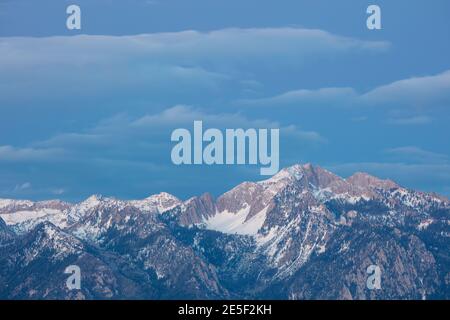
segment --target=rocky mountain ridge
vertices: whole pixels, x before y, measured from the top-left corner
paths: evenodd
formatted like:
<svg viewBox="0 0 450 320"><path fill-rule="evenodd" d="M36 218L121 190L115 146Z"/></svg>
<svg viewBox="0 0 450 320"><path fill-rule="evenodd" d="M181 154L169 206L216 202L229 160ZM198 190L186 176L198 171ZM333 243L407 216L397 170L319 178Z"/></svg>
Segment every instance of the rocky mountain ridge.
<svg viewBox="0 0 450 320"><path fill-rule="evenodd" d="M142 200L126 201L94 195L77 205L56 201L33 202L18 200L0 200L0 265L2 269L0 298L54 298L69 299L126 298L143 299L199 298L366 299L433 299L450 297L450 201L444 197L403 188L393 181L379 179L364 173L357 173L345 179L317 166L307 164L288 167L269 179L258 182L244 182L216 199L206 194L183 201L167 193L161 193ZM79 263L87 280L78 293L65 288L64 266ZM382 273L382 289L370 290L366 285L368 265L378 265ZM35 264L41 265L48 273L35 268Z"/></svg>

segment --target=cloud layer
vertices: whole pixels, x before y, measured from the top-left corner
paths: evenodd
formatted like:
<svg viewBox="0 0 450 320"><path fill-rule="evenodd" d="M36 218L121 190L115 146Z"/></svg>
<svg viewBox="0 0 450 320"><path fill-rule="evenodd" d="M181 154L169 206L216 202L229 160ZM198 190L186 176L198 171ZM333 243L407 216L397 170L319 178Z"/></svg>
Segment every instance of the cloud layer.
<svg viewBox="0 0 450 320"><path fill-rule="evenodd" d="M115 95L119 92L138 95L151 94L165 98L174 94L181 98L204 94L224 93L224 83L228 83L230 91L233 86L232 80L253 73L261 73L264 69L268 70L292 68L300 68L313 57L330 58L352 52L378 52L386 50L390 43L379 41L366 41L334 35L321 30L294 28L261 28L245 29L231 28L207 32L190 31L122 36L98 36L84 35L69 37L25 38L0 38L0 101L3 105L21 100L44 99L48 97L48 92L52 92L52 98L82 96L90 97L102 95Z"/></svg>
<svg viewBox="0 0 450 320"><path fill-rule="evenodd" d="M241 181L260 178L248 168L217 168L174 167L170 160L170 132L176 128L191 128L194 120L202 120L206 128L281 128L281 166L308 161L335 168L339 173L365 170L411 185L439 191L450 187L448 153L448 127L450 99L450 71L419 71L397 72L384 66L383 56L400 62L389 41L375 41L341 36L322 30L291 27L275 28L229 28L203 32L192 30L177 32L119 36L82 35L69 37L19 38L0 38L0 194L48 198L53 194L77 200L94 192L134 198L165 190L183 197L207 191L219 193Z"/></svg>

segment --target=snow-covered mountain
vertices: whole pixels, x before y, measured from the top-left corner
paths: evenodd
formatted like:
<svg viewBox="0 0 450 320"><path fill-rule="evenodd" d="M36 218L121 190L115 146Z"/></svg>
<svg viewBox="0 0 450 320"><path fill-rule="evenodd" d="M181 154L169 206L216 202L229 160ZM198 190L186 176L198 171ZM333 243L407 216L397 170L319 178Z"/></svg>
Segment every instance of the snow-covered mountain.
<svg viewBox="0 0 450 320"><path fill-rule="evenodd" d="M216 199L206 194L183 201L167 193L161 193L142 200L121 200L94 195L79 204L70 204L55 200L40 202L16 200L0 200L0 265L4 271L0 274L0 283L6 284L0 296L10 298L107 298L116 297L139 298L302 298L362 299L369 298L449 298L450 266L450 201L443 196L406 189L389 180L382 180L364 173L357 173L345 179L317 166L306 164L286 168L268 180L242 183ZM64 285L49 278L54 276L62 282L61 269L68 260L82 262L91 287L83 288L78 296L64 289ZM370 291L366 286L366 268L372 264L379 265L384 274L396 275L383 278L384 290ZM44 275L30 267L37 258L40 263L53 272ZM23 272L32 278L20 284L8 275ZM34 289L39 277L44 277L48 283ZM98 269L106 270L115 283L99 280L108 275Z"/></svg>
<svg viewBox="0 0 450 320"><path fill-rule="evenodd" d="M182 201L167 193L163 192L141 200L137 200L125 201L112 198L104 197L100 195L93 195L84 201L77 204L72 204L56 200L36 202L25 200L0 199L0 217L15 230L19 233L24 233L30 230L41 222L48 221L61 228L67 228L77 222L85 216L93 212L101 210L108 210L112 208L116 208L133 207L143 212L156 212L163 213L180 204Z"/></svg>

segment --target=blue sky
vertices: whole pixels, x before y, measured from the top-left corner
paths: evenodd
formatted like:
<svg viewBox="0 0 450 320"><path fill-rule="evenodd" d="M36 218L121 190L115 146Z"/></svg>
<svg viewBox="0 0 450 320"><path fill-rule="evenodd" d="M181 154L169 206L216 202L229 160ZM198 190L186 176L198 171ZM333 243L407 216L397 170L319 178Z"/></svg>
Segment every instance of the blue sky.
<svg viewBox="0 0 450 320"><path fill-rule="evenodd" d="M282 167L296 163L313 162L345 177L357 171L365 171L384 178L390 178L407 187L450 195L450 58L450 2L445 0L425 1L252 1L172 1L144 0L120 1L0 0L0 197L39 199L60 198L76 202L94 193L123 198L141 198L164 190L184 199L207 191L218 195L244 180L259 180L259 166L174 166L170 159L172 129L182 127L191 128L194 120L203 120L205 127L230 128L280 128L280 161ZM82 31L67 31L65 9L70 4L78 4L82 11ZM378 4L382 11L382 31L366 29L366 9L369 4Z"/></svg>

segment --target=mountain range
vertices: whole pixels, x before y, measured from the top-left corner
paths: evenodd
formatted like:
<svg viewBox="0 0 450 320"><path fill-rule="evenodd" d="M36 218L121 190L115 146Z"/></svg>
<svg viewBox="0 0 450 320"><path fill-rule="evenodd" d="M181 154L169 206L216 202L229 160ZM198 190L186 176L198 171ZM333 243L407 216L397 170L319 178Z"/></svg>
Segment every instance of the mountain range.
<svg viewBox="0 0 450 320"><path fill-rule="evenodd" d="M365 173L357 173L344 179L318 166L306 164L285 168L268 180L243 183L215 199L208 193L183 201L165 192L140 200L123 200L95 195L79 203L73 204L58 200L36 202L24 200L0 199L0 299L450 299L450 200L444 196L407 189L390 180L383 180ZM73 291L66 287L65 267L76 264L81 269L81 288ZM367 268L374 265L380 269L380 288L369 290Z"/></svg>

